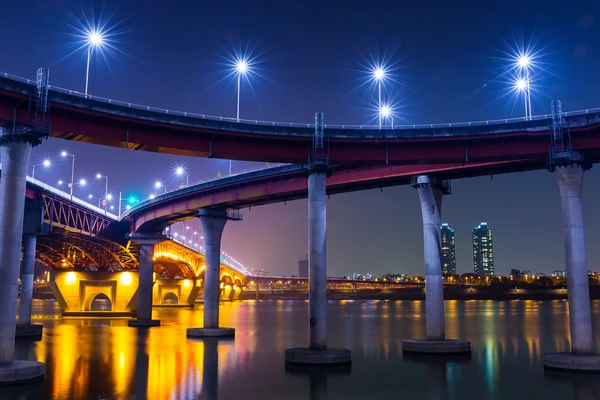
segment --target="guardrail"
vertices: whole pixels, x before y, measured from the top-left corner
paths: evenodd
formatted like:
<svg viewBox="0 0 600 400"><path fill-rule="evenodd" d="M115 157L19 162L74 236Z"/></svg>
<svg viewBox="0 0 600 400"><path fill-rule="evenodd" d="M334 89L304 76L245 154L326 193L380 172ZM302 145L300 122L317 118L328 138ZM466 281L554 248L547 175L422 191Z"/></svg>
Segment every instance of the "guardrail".
<svg viewBox="0 0 600 400"><path fill-rule="evenodd" d="M312 123L295 123L242 119L217 116L173 110L165 109L105 98L100 96L86 95L80 92L56 86L48 85L49 89L51 90L101 102L123 106L139 110L150 111L179 116L193 117L217 121L223 121L259 125L308 128L316 126ZM324 128L351 129L362 130L366 129L371 130L394 130L444 128L461 127L480 126L518 122L538 121L551 118L552 114L546 114L529 117L524 117L478 121L450 123L428 124L400 124L402 125L390 124L381 126L373 124L358 125L354 124L347 125L333 124L326 124ZM581 115L600 112L600 108L593 108L591 109L581 110L569 112L563 112L563 117ZM6 73L0 73L0 74L9 79L35 85L35 81Z"/></svg>
<svg viewBox="0 0 600 400"><path fill-rule="evenodd" d="M44 190L51 193L55 194L72 202L76 204L80 205L97 213L105 216L118 222L118 216L106 211L102 208L96 206L78 198L74 196L72 198L69 193L62 191L31 177L27 175L27 182L31 183L42 188ZM1 169L1 163L0 166Z"/></svg>
<svg viewBox="0 0 600 400"><path fill-rule="evenodd" d="M195 186L214 183L219 181L226 180L230 178L241 177L245 175L249 175L257 172L258 171L280 168L285 171L285 167L296 166L300 169L301 165L291 164L278 164L262 168L258 168L244 171L244 172L232 174L224 177L218 177L214 179L204 181L200 181L191 185L182 187L178 187L175 189L167 191L156 196L152 196L145 199L125 210L121 213L120 218L126 217L127 216L137 209L153 203L164 200L165 198L175 194L178 192L183 192ZM231 219L237 219L236 217Z"/></svg>
<svg viewBox="0 0 600 400"><path fill-rule="evenodd" d="M108 212L101 208L87 202L76 197L75 196L71 197L70 193L62 191L29 176L27 176L26 181L35 185L39 187L48 192L55 194L68 200L74 203L85 207L89 209L105 216L116 221L119 219L117 215ZM0 171L3 165L0 162Z"/></svg>

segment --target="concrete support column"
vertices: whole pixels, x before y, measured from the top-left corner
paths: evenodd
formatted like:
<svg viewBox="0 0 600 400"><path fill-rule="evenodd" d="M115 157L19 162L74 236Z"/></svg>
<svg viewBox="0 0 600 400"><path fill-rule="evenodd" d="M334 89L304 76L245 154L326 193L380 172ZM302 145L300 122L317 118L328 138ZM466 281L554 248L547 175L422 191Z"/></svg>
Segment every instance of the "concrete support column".
<svg viewBox="0 0 600 400"><path fill-rule="evenodd" d="M332 349L327 347L327 312L326 229L327 177L330 173L328 147L325 147L325 129L323 113L318 112L315 116L315 134L313 141L311 161L308 172L308 214L309 292L309 348L295 348L287 349L285 353L285 362L291 364L320 365L347 364L351 363L351 351L347 349Z"/></svg>
<svg viewBox="0 0 600 400"><path fill-rule="evenodd" d="M135 327L144 327L159 326L161 321L152 319L152 295L154 283L153 275L154 275L153 263L154 249L154 245L167 239L162 235L135 233L131 233L128 238L140 244L138 285L137 296L137 319L129 321L128 325Z"/></svg>
<svg viewBox="0 0 600 400"><path fill-rule="evenodd" d="M153 264L154 244L149 244L145 243L140 245L139 268L138 304L137 311L137 316L138 320L152 320L152 292L154 283L153 280Z"/></svg>
<svg viewBox="0 0 600 400"><path fill-rule="evenodd" d="M227 221L231 218L225 210L221 210L201 209L198 215L203 228L205 240L205 264L204 287L204 328L191 328L187 330L187 337L220 336L233 336L235 332L233 328L219 328L219 321L220 276L221 239L223 230Z"/></svg>
<svg viewBox="0 0 600 400"><path fill-rule="evenodd" d="M588 280L582 210L582 191L584 169L578 166L556 167L555 174L559 186L562 209L563 226L565 243L565 254L567 274L568 296L571 341L572 353L581 355L591 354L593 349L593 341Z"/></svg>
<svg viewBox="0 0 600 400"><path fill-rule="evenodd" d="M220 263L221 249L220 244L224 227L227 221L227 215L224 210L219 213L214 213L211 215L203 215L199 217L204 231L205 241L205 257L204 312L204 328L219 328L219 303L220 281Z"/></svg>
<svg viewBox="0 0 600 400"><path fill-rule="evenodd" d="M419 195L421 206L423 225L424 249L425 272L426 278L426 331L428 340L445 340L443 285L441 263L441 206L443 193L441 189L432 185L422 185L417 187Z"/></svg>
<svg viewBox="0 0 600 400"><path fill-rule="evenodd" d="M37 237L33 234L25 234L23 237L23 258L21 274L21 286L18 325L30 325L31 321L32 299L33 289L36 242Z"/></svg>
<svg viewBox="0 0 600 400"><path fill-rule="evenodd" d="M14 360L14 345L16 325L16 314L18 291L18 282L20 266L21 246L23 231L24 211L26 187L26 174L32 145L25 142L12 142L2 148L2 176L0 180L0 365L12 364Z"/></svg>
<svg viewBox="0 0 600 400"><path fill-rule="evenodd" d="M15 138L4 141L1 154L2 166L0 185L0 385L17 383L26 381L43 379L45 371L45 364L35 361L15 361L16 307L17 309L18 283L23 229L26 187L26 178L28 163L32 146L25 138Z"/></svg>
<svg viewBox="0 0 600 400"><path fill-rule="evenodd" d="M309 235L308 243L309 263L309 349L318 350L327 350L327 321L326 264L326 177L325 171L310 174L308 178L308 213Z"/></svg>
<svg viewBox="0 0 600 400"><path fill-rule="evenodd" d="M470 342L462 340L446 340L444 324L444 309L443 284L441 262L441 215L442 195L451 193L449 181L439 180L430 176L419 176L413 179L413 185L418 191L421 206L423 226L425 275L426 281L426 340L403 340L403 351L419 353L438 353L442 354L463 353L470 353Z"/></svg>
<svg viewBox="0 0 600 400"><path fill-rule="evenodd" d="M561 198L567 277L569 315L571 343L571 352L565 353L552 353L544 356L544 366L548 368L570 371L593 372L600 372L600 356L593 353L593 337L590 306L588 272L586 258L582 208L582 198L583 176L586 165L573 160L582 160L581 154L574 152L565 164L551 166L557 179Z"/></svg>

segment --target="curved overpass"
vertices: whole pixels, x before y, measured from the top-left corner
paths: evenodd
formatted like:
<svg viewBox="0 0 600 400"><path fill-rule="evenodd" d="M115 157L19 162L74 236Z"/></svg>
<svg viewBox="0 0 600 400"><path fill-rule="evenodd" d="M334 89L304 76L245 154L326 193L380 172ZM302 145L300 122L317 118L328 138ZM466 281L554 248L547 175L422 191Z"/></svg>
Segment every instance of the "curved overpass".
<svg viewBox="0 0 600 400"><path fill-rule="evenodd" d="M236 209L306 198L308 190L305 165L287 165L219 179L198 184L161 195L136 205L123 214L121 226L124 232L126 223L130 231L158 233L171 223L195 217L198 210L203 208ZM435 174L438 178L451 179L545 168L546 159L542 157L505 161L470 163L417 165L354 168L350 169L337 168L327 180L327 194L334 194L399 185L409 184L413 176L428 174Z"/></svg>
<svg viewBox="0 0 600 400"><path fill-rule="evenodd" d="M292 124L228 119L152 108L79 94L71 91L52 87L49 91L52 133L53 137L125 148L192 156L298 164L306 162L310 153L314 127L309 124ZM501 161L537 157L548 150L548 136L551 125L551 116L547 115L527 120L522 119L445 124L399 126L381 129L371 126L326 126L325 133L329 143L331 160L335 165L430 164ZM28 118L27 106L20 103L35 96L35 83L27 80L11 77L0 74L0 124L11 128L13 122L26 124ZM586 110L579 112L565 113L565 124L571 128L574 148L596 154L600 148L600 110Z"/></svg>

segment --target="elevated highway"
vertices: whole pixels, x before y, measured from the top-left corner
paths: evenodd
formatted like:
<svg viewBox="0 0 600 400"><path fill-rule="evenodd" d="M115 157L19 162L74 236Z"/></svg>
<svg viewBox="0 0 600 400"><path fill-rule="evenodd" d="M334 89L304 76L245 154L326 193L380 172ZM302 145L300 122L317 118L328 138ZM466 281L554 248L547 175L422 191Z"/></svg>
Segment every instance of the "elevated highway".
<svg viewBox="0 0 600 400"><path fill-rule="evenodd" d="M229 119L161 109L91 96L85 96L76 92L49 86L48 103L52 111L50 136L58 138L132 149L201 157L298 164L306 163L310 154L315 125ZM356 166L364 165L437 164L502 161L544 157L548 150L548 138L552 124L551 115L541 115L528 120L520 119L441 124L428 124L387 127L334 125L325 125L325 131L332 164ZM11 129L13 124L27 124L30 112L25 103L35 96L35 82L0 74L0 117L5 129ZM600 109L564 113L565 124L573 136L573 147L583 152L592 160L596 160L600 151Z"/></svg>

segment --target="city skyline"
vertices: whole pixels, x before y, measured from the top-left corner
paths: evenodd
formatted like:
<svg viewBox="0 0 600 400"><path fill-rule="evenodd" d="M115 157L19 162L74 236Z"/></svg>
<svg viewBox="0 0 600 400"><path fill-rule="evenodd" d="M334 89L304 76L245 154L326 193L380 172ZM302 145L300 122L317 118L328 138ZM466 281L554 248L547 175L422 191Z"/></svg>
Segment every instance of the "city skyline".
<svg viewBox="0 0 600 400"><path fill-rule="evenodd" d="M463 24L461 30L445 29L448 20L443 11L420 10L424 5L411 5L401 17L404 22L396 32L387 30L385 21L347 24L336 16L346 11L333 7L324 7L315 22L313 37L300 36L301 24L258 15L253 20L229 15L227 7L216 7L202 25L186 23L196 8L191 3L183 6L164 5L164 15L174 21L172 31L155 26L146 10L128 4L120 8L109 1L106 9L118 8L115 20L127 20L126 32L119 38L126 53L109 57L110 70L101 59L94 59L90 69L90 94L159 107L235 117L235 83L223 82L221 66L216 61L230 47L223 42L247 43L250 31L258 41L268 79L258 81L242 96L243 117L265 120L310 122L316 111L324 111L326 123L366 123L374 91L359 89L364 55L388 48L400 67L392 90L401 98L407 97L404 118L415 124L514 117L522 116L522 104L501 99L504 85L496 81L499 49L513 34L527 38L537 31L554 50L549 59L553 72L544 83L545 95L533 98L534 114L549 112L551 98L561 98L566 110L594 107L599 84L588 79L600 68L597 43L591 41L599 27L589 16L594 11L580 5L556 16L541 1L518 5L522 15L528 15L527 24L498 6L476 22L459 13L453 25ZM558 191L554 177L546 171L531 172L453 181L453 195L445 197L442 213L456 230L457 274L471 270L472 246L470 239L472 221L487 220L494 229L497 249L496 274L507 275L511 268L536 270L547 273L564 268L564 251ZM328 269L331 276L345 275L369 265L375 274L394 272L423 275L422 233L417 192L408 186L331 196L328 205ZM179 184L170 178L174 165L186 165L192 182L227 174L230 161L186 158L160 154L136 152L51 139L33 150L31 164L50 156L56 158L62 150L78 154L76 179L87 177L96 197L103 193L102 183L93 178L100 172L110 177L109 190L151 194L156 180L166 181L169 186ZM16 37L10 34L15 26L9 21L0 27L0 42L7 53L23 54L1 60L0 70L30 78L39 66L50 66L52 84L83 91L85 75L85 60L76 55L61 61L70 51L64 20L74 7L67 2L50 10L37 1L10 3L4 13L12 22L28 18L37 27ZM292 275L297 269L297 258L307 253L306 200L244 210L244 222L227 224L222 247L250 268L271 269L273 273ZM595 270L600 251L594 245L600 237L591 227L600 222L600 214L593 205L600 199L600 191L593 183L600 174L594 168L584 176L584 211L589 269ZM69 176L70 164L60 161L50 169L36 168L36 177L52 183ZM529 242L514 233L526 220L536 227L538 239ZM375 14L386 20L395 14L391 8L381 15L381 5L362 12L360 22ZM263 165L233 161L233 173ZM282 4L271 8L271 15L292 11ZM421 28L435 33L425 39L412 34ZM427 11L430 17L426 22L409 16ZM285 34L272 36L272 22ZM252 13L252 8L243 4L239 15ZM335 40L317 40L335 31ZM566 26L559 34L552 29L558 24ZM339 46L339 37L347 37L347 45ZM300 22L307 10L297 10ZM461 7L479 7L474 1ZM196 37L213 38L198 43Z"/></svg>

